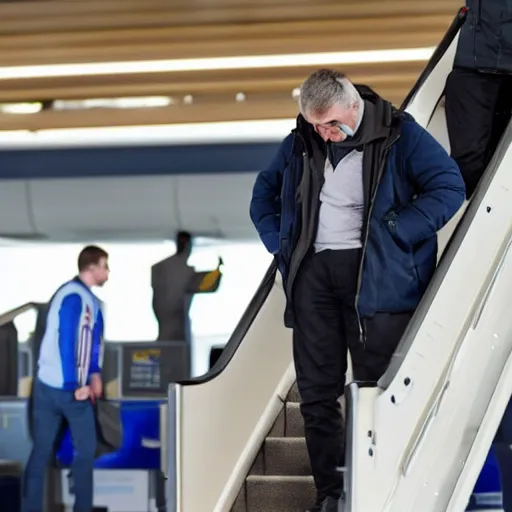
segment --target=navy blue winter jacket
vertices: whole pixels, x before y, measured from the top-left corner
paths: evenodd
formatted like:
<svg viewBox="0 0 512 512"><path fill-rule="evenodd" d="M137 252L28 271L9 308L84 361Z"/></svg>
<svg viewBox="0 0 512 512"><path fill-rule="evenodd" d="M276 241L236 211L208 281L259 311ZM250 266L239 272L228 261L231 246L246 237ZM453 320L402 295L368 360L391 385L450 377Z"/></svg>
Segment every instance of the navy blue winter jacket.
<svg viewBox="0 0 512 512"><path fill-rule="evenodd" d="M381 173L375 185L376 193L366 193L368 213L363 230L365 234L357 307L360 318L370 318L379 312L409 312L415 310L433 275L437 259L437 233L459 209L465 198L465 187L458 166L441 145L409 115L393 110L389 145L385 148ZM316 224L318 207L309 209L302 206L318 201L319 190L315 189L313 198L298 197L304 170L312 161L311 148L303 136L304 130L296 129L284 139L278 152L268 168L259 173L254 185L250 211L251 218L267 250L276 256L278 267L282 274L289 307L292 295L293 279L290 273L301 230L304 224L304 211ZM365 100L374 101L376 96L372 91Z"/></svg>

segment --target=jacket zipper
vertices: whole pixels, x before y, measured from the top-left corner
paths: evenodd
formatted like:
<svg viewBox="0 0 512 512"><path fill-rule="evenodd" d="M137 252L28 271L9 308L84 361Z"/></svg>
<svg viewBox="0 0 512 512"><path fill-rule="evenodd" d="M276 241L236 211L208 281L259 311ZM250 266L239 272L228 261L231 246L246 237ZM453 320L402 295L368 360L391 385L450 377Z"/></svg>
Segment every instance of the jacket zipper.
<svg viewBox="0 0 512 512"><path fill-rule="evenodd" d="M292 296L291 294L292 290L291 286L296 276L298 270L307 251L306 252L302 251L302 252L296 259L296 264L294 265L293 270L288 277L287 281L288 283L287 290L290 300ZM306 151L302 151L303 163L303 170L308 156ZM294 254L292 251L292 257L290 261L290 268L292 271L292 263L294 258ZM297 135L302 138L302 137L298 132ZM305 145L304 139L303 141L304 145ZM303 229L303 226L300 227ZM299 237L300 240L300 234Z"/></svg>
<svg viewBox="0 0 512 512"><path fill-rule="evenodd" d="M371 216L378 188L381 181L384 170L383 170L376 183L374 192L371 198L366 225L365 233L362 250L361 259L359 267L355 301L355 308L358 321L360 340L364 347L366 347L366 336L360 316L358 308L358 304L360 295L360 291L362 280L362 273L367 243L370 229L369 228ZM383 161L385 166L385 161L392 145L396 143L401 136L397 136L393 141L386 149L383 156Z"/></svg>

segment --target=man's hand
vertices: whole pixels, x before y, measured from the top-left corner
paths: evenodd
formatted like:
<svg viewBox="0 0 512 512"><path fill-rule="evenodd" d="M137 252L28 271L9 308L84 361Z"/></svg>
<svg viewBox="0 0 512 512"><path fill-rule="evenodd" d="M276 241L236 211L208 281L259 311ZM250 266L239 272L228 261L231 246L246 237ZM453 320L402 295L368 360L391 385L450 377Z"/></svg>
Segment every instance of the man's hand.
<svg viewBox="0 0 512 512"><path fill-rule="evenodd" d="M95 398L99 398L102 397L103 392L103 388L102 381L100 374L95 374L91 375L90 382L90 386L92 394Z"/></svg>
<svg viewBox="0 0 512 512"><path fill-rule="evenodd" d="M91 396L91 388L88 386L84 386L75 390L74 395L75 399L79 401L84 401L90 398Z"/></svg>

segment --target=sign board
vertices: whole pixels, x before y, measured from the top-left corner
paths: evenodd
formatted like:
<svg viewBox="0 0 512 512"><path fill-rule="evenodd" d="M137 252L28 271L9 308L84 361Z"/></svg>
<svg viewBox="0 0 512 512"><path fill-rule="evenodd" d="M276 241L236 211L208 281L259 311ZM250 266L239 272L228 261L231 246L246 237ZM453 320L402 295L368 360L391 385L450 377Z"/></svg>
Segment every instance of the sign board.
<svg viewBox="0 0 512 512"><path fill-rule="evenodd" d="M130 388L143 389L149 391L159 391L162 386L161 363L162 365L162 350L158 348L153 348L149 349L142 349L130 351L130 359L129 374L124 376L128 380Z"/></svg>
<svg viewBox="0 0 512 512"><path fill-rule="evenodd" d="M138 343L132 342L121 345L122 355L121 382L122 398L138 398L142 397L161 398L166 398L169 383L186 379L190 376L189 366L190 348L186 342L152 342Z"/></svg>

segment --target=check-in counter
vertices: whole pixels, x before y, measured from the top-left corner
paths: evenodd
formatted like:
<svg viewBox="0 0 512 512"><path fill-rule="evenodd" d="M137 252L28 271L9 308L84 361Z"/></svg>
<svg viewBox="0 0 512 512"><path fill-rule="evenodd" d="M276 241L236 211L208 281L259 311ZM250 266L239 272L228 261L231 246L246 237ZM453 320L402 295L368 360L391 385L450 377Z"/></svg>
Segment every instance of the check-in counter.
<svg viewBox="0 0 512 512"><path fill-rule="evenodd" d="M190 375L190 349L186 343L174 342L149 342L106 342L104 358L104 385L106 398L120 406L123 429L123 445L115 452L101 456L95 461L94 490L94 503L96 507L107 507L110 512L149 512L164 502L164 488L161 468L165 468L165 458L162 443L166 438L165 434L167 421L167 391L169 382L186 378ZM0 460L13 461L24 467L29 457L31 446L28 405L32 387L33 363L28 345L18 344L18 375L17 396L0 397ZM64 434L49 480L49 502L53 505L64 505L64 510L71 510L74 499L70 485L69 470L73 455L72 438L67 430ZM15 386L10 386L12 393L16 394Z"/></svg>
<svg viewBox="0 0 512 512"><path fill-rule="evenodd" d="M94 501L95 507L108 507L109 512L145 512L158 509L165 502L162 469L166 467L165 448L167 417L167 392L169 383L189 377L190 373L190 352L188 344L179 342L128 342L124 343L107 343L103 365L106 397L120 407L123 430L123 443L119 451L101 456L95 462ZM71 435L66 431L57 455L57 463L60 469L60 503L67 509L72 510L73 499L69 468L72 462L73 450Z"/></svg>
<svg viewBox="0 0 512 512"><path fill-rule="evenodd" d="M161 409L165 401L157 398L144 400L126 398L111 401L120 407L123 427L123 443L118 451L102 456L95 461L94 484L94 506L99 507L107 507L110 512L145 512L157 509L157 503L162 500L163 488L160 477L161 457ZM57 455L57 463L59 467L60 498L58 502L71 512L73 503L72 482L69 471L73 455L73 446L70 434L66 431Z"/></svg>

